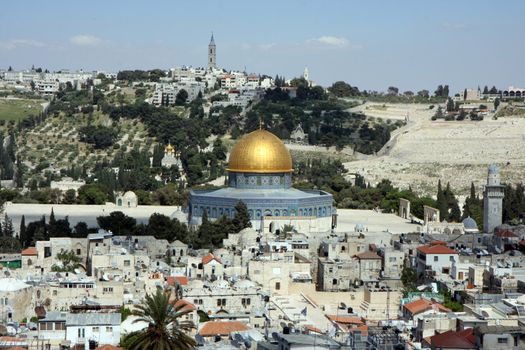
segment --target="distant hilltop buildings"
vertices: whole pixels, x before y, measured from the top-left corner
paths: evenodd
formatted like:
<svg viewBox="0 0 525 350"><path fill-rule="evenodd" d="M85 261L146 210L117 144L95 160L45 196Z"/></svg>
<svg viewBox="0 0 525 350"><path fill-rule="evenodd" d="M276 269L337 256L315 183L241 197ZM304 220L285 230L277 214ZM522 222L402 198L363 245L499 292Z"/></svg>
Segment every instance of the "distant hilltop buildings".
<svg viewBox="0 0 525 350"><path fill-rule="evenodd" d="M263 95L264 90L275 86L274 79L269 76L232 70L228 71L218 66L217 59L217 47L213 33L208 44L207 63L205 67L178 66L167 71L165 76L155 81L144 80L131 82L132 86L143 85L154 87L154 94L145 100L156 106L172 106L176 104L177 95L183 90L187 93L186 101L191 101L204 94L222 90L227 95L226 99L222 97L213 101L213 105L218 107L235 106L243 108ZM52 97L68 84L79 90L85 87L88 82L92 82L95 86L102 83L101 74L107 79L118 79L118 74L99 71L92 72L63 70L55 72L44 71L40 68L28 70L16 71L10 68L6 70L0 70L0 87L10 87L18 90L33 91L45 97ZM310 79L309 68L305 68L301 78L307 81L309 87L316 84ZM108 84L108 90L119 89L113 84Z"/></svg>
<svg viewBox="0 0 525 350"><path fill-rule="evenodd" d="M482 92L481 88L473 89L468 88L464 89L463 93L456 94L455 99L457 101L477 101L485 99L492 101L496 98L509 99L521 99L525 97L525 88L520 88L512 86L507 87L509 88L503 90L499 90L494 87L493 86L490 90L486 87Z"/></svg>
<svg viewBox="0 0 525 350"><path fill-rule="evenodd" d="M32 68L31 70L13 71L15 70L0 71L0 87L12 87L21 90L31 88L36 92L43 96L52 96L67 84L71 84L75 88L79 89L90 80L95 84L97 83L97 77L101 72L107 77L116 78L116 74L107 73L98 71L89 72L85 72L81 70L73 72L68 70L63 70L56 72L43 71L39 69Z"/></svg>

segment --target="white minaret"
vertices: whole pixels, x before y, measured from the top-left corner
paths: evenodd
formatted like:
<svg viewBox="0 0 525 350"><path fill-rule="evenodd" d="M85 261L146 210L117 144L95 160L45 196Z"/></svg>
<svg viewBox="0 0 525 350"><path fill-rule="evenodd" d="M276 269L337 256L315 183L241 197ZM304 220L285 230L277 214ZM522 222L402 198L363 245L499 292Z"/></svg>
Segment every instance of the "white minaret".
<svg viewBox="0 0 525 350"><path fill-rule="evenodd" d="M303 74L303 78L308 82L309 82L309 72L307 67L305 67L304 70Z"/></svg>
<svg viewBox="0 0 525 350"><path fill-rule="evenodd" d="M208 70L216 69L217 68L216 63L216 48L213 32L211 38L209 45L208 46Z"/></svg>
<svg viewBox="0 0 525 350"><path fill-rule="evenodd" d="M484 224L484 232L493 233L494 228L502 224L502 216L503 212L502 201L504 197L504 187L500 183L500 176L498 167L493 164L489 166L488 171L487 183L485 187L484 196L484 218L483 216Z"/></svg>

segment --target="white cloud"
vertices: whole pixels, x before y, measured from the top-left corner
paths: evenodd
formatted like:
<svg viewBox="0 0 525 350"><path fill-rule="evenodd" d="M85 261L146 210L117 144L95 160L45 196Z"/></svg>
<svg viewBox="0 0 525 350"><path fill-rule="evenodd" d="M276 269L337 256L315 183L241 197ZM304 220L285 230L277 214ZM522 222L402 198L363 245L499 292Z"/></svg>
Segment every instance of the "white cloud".
<svg viewBox="0 0 525 350"><path fill-rule="evenodd" d="M323 36L309 40L306 42L311 43L325 45L327 46L340 47L340 48L349 46L349 40L343 37L329 36Z"/></svg>
<svg viewBox="0 0 525 350"><path fill-rule="evenodd" d="M70 38L70 42L75 45L82 46L96 46L102 43L102 39L92 35L86 34L80 34Z"/></svg>
<svg viewBox="0 0 525 350"><path fill-rule="evenodd" d="M275 45L275 43L267 43L265 44L260 44L258 45L259 49L263 50L267 50L272 49Z"/></svg>
<svg viewBox="0 0 525 350"><path fill-rule="evenodd" d="M10 40L0 42L0 49L8 50L12 50L23 47L27 47L40 48L47 46L44 43L30 39L8 39Z"/></svg>
<svg viewBox="0 0 525 350"><path fill-rule="evenodd" d="M443 28L450 30L457 30L464 29L468 26L464 23L445 22L442 24Z"/></svg>

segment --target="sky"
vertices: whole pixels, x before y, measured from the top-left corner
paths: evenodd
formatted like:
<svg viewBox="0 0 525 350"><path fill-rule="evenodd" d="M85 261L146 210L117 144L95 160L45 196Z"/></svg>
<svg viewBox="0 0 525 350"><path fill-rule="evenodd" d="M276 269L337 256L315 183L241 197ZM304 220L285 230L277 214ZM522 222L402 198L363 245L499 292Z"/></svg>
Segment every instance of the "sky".
<svg viewBox="0 0 525 350"><path fill-rule="evenodd" d="M407 0L403 1L269 0L260 1L210 0L161 1L107 0L74 1L68 0L40 1L17 0L4 2L0 11L0 69L29 69L32 65L53 70L66 69L102 70L115 72L125 69L164 69L184 65L199 67L206 66L207 48L212 31L215 37L218 65L228 70L245 70L250 73L297 77L308 67L311 79L324 87L340 79L361 89L384 91L390 86L397 86L402 91L435 90L438 84L448 84L453 92L485 85L496 85L500 90L509 86L525 87L525 21L522 17L525 12L525 1L469 1L445 0L435 1Z"/></svg>

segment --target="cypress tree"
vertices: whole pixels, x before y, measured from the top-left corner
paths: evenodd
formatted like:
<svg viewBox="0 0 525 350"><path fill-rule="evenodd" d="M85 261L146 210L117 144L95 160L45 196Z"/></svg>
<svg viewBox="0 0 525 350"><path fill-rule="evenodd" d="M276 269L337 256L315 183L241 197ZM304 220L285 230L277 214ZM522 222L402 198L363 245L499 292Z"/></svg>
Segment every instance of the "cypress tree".
<svg viewBox="0 0 525 350"><path fill-rule="evenodd" d="M440 220L447 219L449 214L448 207L447 199L444 192L443 192L441 184L441 182L439 179L438 183L437 202L436 200L437 208L440 212Z"/></svg>
<svg viewBox="0 0 525 350"><path fill-rule="evenodd" d="M4 218L4 224L2 230L3 236L8 237L12 237L14 236L14 232L11 219L6 214Z"/></svg>
<svg viewBox="0 0 525 350"><path fill-rule="evenodd" d="M235 228L236 232L238 232L244 229L244 228L251 227L252 225L250 219L248 210L246 204L242 201L240 201L236 204L235 209L236 211L233 220L233 224Z"/></svg>
<svg viewBox="0 0 525 350"><path fill-rule="evenodd" d="M155 167L161 167L161 163L162 159L164 156L164 149L161 144L157 144L154 149L153 153L152 162L152 166Z"/></svg>
<svg viewBox="0 0 525 350"><path fill-rule="evenodd" d="M26 230L25 219L25 215L23 215L21 219L19 233L19 240L22 246L23 247L27 247L27 243L28 239Z"/></svg>
<svg viewBox="0 0 525 350"><path fill-rule="evenodd" d="M449 216L449 221L455 222L459 222L461 219L461 212L457 201L455 201L452 206Z"/></svg>

